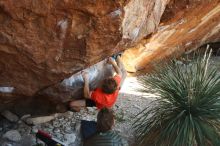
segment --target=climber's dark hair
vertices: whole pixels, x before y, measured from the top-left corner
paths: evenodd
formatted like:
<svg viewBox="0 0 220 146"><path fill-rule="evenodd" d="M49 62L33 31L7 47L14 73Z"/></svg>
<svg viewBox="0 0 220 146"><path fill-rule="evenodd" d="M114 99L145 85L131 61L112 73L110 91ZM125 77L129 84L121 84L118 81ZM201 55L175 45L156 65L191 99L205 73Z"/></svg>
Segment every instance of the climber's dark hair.
<svg viewBox="0 0 220 146"><path fill-rule="evenodd" d="M114 125L114 121L115 117L113 110L106 108L104 108L100 110L97 116L97 131L100 132L105 132L111 130L113 125Z"/></svg>
<svg viewBox="0 0 220 146"><path fill-rule="evenodd" d="M113 78L108 78L104 80L102 85L102 89L104 93L111 94L115 92L117 88L118 85L117 84L116 80Z"/></svg>

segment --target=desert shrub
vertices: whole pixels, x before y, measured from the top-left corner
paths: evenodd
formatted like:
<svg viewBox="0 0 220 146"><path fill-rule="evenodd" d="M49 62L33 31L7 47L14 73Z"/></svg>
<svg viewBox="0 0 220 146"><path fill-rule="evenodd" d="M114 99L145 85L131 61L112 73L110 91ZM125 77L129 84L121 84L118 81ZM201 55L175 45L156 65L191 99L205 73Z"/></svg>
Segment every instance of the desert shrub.
<svg viewBox="0 0 220 146"><path fill-rule="evenodd" d="M153 145L160 146L220 146L220 93L220 76L215 68L209 65L209 60L211 53L205 53L205 55L200 57L195 58L189 63L185 64L178 61L174 60L162 66L157 68L155 72L141 77L139 77L139 81L143 87L142 92L156 93L159 97L151 103L149 107L147 107L137 115L133 127L135 131L138 143L138 145L149 146Z"/></svg>

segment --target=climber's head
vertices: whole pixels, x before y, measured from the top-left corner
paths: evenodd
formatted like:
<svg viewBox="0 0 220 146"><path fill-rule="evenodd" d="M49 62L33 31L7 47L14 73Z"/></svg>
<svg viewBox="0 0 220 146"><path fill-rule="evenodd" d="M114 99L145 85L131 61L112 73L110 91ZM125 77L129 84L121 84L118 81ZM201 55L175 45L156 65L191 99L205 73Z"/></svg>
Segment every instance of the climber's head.
<svg viewBox="0 0 220 146"><path fill-rule="evenodd" d="M112 78L107 78L103 81L102 88L103 92L107 94L111 94L115 92L117 88L118 84L117 86L117 83L115 79L111 77Z"/></svg>
<svg viewBox="0 0 220 146"><path fill-rule="evenodd" d="M115 116L113 110L106 108L104 108L100 110L97 116L97 131L100 132L105 132L111 130L114 125L115 121Z"/></svg>

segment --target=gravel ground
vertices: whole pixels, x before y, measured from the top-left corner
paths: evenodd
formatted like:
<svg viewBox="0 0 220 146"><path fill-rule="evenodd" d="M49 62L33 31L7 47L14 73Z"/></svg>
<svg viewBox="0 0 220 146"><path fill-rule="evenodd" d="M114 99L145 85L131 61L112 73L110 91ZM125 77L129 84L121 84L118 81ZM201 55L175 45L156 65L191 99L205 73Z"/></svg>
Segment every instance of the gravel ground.
<svg viewBox="0 0 220 146"><path fill-rule="evenodd" d="M80 125L80 121L83 120L95 121L98 111L94 108L89 108L82 110L78 113L69 111L49 122L33 126L30 126L26 124L21 120L15 123L8 122L7 120L1 117L0 124L0 146L31 146L36 145L35 133L39 129L47 132L51 134L55 138L65 143L69 146L80 146L81 140ZM130 77L126 79L122 89L121 90L117 101L113 109L116 115L116 124L114 130L118 131L121 135L129 141L130 145L135 145L135 141L134 134L131 128L133 121L135 115L147 106L152 100L154 96L152 95L143 94L136 91L140 86L137 81L135 77ZM42 142L38 140L38 143L42 143ZM15 137L13 138L9 137Z"/></svg>

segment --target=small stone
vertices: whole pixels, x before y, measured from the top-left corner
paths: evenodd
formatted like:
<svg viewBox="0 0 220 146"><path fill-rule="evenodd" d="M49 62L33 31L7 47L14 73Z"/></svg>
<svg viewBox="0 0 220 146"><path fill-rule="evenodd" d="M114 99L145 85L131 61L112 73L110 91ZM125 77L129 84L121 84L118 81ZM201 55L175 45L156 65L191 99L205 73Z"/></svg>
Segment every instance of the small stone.
<svg viewBox="0 0 220 146"><path fill-rule="evenodd" d="M19 124L18 128L17 128L21 135L26 135L31 133L31 127L30 127L23 123Z"/></svg>
<svg viewBox="0 0 220 146"><path fill-rule="evenodd" d="M24 115L19 119L24 120L28 118L32 116L29 114L25 114L27 115Z"/></svg>
<svg viewBox="0 0 220 146"><path fill-rule="evenodd" d="M6 110L2 112L1 113L2 117L3 116L8 120L12 122L17 122L19 120L18 116L7 110Z"/></svg>
<svg viewBox="0 0 220 146"><path fill-rule="evenodd" d="M90 113L94 113L95 109L92 107L87 107L87 108L89 112Z"/></svg>
<svg viewBox="0 0 220 146"><path fill-rule="evenodd" d="M55 133L54 136L55 138L61 141L62 141L63 137L63 135L59 133Z"/></svg>
<svg viewBox="0 0 220 146"><path fill-rule="evenodd" d="M54 119L55 118L54 115L50 115L52 116L45 116L32 118L28 118L24 121L28 124L33 125L37 125L48 122Z"/></svg>
<svg viewBox="0 0 220 146"><path fill-rule="evenodd" d="M53 121L53 126L55 127L59 127L60 125L58 121Z"/></svg>
<svg viewBox="0 0 220 146"><path fill-rule="evenodd" d="M16 130L11 130L7 132L3 135L3 138L5 138L11 141L17 142L21 140L21 136L20 133Z"/></svg>
<svg viewBox="0 0 220 146"><path fill-rule="evenodd" d="M21 124L24 122L21 120L20 120L16 123Z"/></svg>
<svg viewBox="0 0 220 146"><path fill-rule="evenodd" d="M44 126L44 128L49 129L53 129L53 126L51 124L47 123L45 123Z"/></svg>
<svg viewBox="0 0 220 146"><path fill-rule="evenodd" d="M76 138L76 136L73 132L72 134L65 134L64 137L65 143L68 145L75 142Z"/></svg>
<svg viewBox="0 0 220 146"><path fill-rule="evenodd" d="M59 121L63 121L64 119L65 118L62 117L58 118Z"/></svg>
<svg viewBox="0 0 220 146"><path fill-rule="evenodd" d="M8 143L3 143L2 146L14 146L12 144Z"/></svg>
<svg viewBox="0 0 220 146"><path fill-rule="evenodd" d="M60 133L60 129L58 128L54 128L53 131L55 133Z"/></svg>
<svg viewBox="0 0 220 146"><path fill-rule="evenodd" d="M140 110L142 108L140 106L136 105L134 105L134 107Z"/></svg>
<svg viewBox="0 0 220 146"><path fill-rule="evenodd" d="M64 129L65 133L71 133L72 132L72 128L70 127L65 127Z"/></svg>
<svg viewBox="0 0 220 146"><path fill-rule="evenodd" d="M38 131L39 128L40 130L39 126L33 126L31 132L33 133L37 133Z"/></svg>
<svg viewBox="0 0 220 146"><path fill-rule="evenodd" d="M67 116L70 117L68 116L73 116L73 112L71 111L67 111Z"/></svg>

